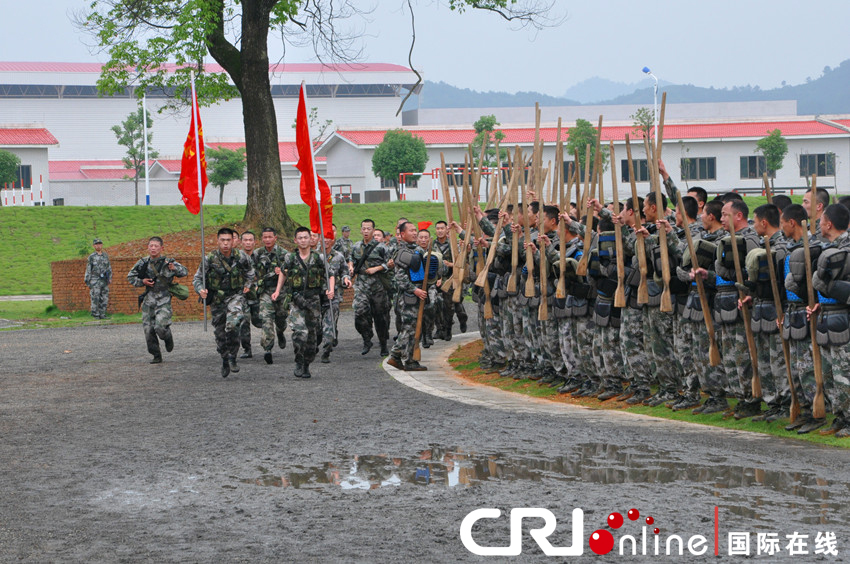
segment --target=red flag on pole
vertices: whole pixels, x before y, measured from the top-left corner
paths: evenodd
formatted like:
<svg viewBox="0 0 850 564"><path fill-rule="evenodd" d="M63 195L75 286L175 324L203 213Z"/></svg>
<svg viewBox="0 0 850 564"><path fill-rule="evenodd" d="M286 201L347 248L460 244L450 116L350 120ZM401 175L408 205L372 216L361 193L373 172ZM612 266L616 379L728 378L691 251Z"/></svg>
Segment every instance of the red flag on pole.
<svg viewBox="0 0 850 564"><path fill-rule="evenodd" d="M324 237L333 239L332 217L333 209L331 193L327 182L316 173L312 142L309 130L309 125L306 108L306 87L302 81L300 92L296 123L296 142L299 158L296 168L301 172L300 191L302 199L310 208L310 225L313 232L320 233L324 227ZM319 188L321 203L321 220L320 217L320 207L316 197L316 182Z"/></svg>
<svg viewBox="0 0 850 564"><path fill-rule="evenodd" d="M178 182L178 187L182 195L182 199L188 210L193 214L198 214L200 210L200 201L199 192L204 194L207 183L207 176L203 133L196 94L193 98L192 115L189 131L182 156L180 178ZM199 147L200 159L200 173L198 169L198 160L195 146ZM196 118L198 139L196 145L195 132L195 122ZM199 190L198 183L199 175L201 183L201 190Z"/></svg>

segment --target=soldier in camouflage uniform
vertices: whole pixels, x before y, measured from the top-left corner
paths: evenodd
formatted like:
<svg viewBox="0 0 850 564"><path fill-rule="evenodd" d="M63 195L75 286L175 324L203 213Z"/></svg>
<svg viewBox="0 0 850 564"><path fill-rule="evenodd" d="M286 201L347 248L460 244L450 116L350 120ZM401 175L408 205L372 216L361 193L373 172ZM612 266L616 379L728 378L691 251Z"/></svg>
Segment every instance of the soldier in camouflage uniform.
<svg viewBox="0 0 850 564"><path fill-rule="evenodd" d="M351 252L354 244L350 237L350 226L343 226L341 232L342 236L340 237L337 233L336 225L333 225L335 238L333 242L333 250L342 254L346 262L350 262L351 258ZM339 291L341 288L337 288Z"/></svg>
<svg viewBox="0 0 850 564"><path fill-rule="evenodd" d="M275 230L269 226L263 229L261 237L263 246L256 254L256 265L257 287L259 302L259 316L262 329L261 346L264 351L264 359L267 364L273 364L272 350L275 342L275 335L281 349L285 348L286 342L284 334L289 313L289 306L288 297L281 292L283 279L280 275L282 263L288 252L277 244L277 236Z"/></svg>
<svg viewBox="0 0 850 564"><path fill-rule="evenodd" d="M393 264L385 246L373 240L374 221L370 219L361 221L361 233L364 239L354 244L351 257L350 270L355 275L353 308L355 316L355 327L363 340L362 355L368 354L372 347L373 326L379 340L382 356L389 354L387 343L389 336L389 315L390 305L387 291L389 285L384 277Z"/></svg>
<svg viewBox="0 0 850 564"><path fill-rule="evenodd" d="M321 363L330 363L330 353L338 344L338 321L343 288L350 288L352 283L349 275L348 264L341 252L333 250L338 247L333 240L326 240L326 247L330 248L328 255L330 256L329 265L330 274L333 281L334 290L333 299L329 300L327 310L322 312L323 328Z"/></svg>
<svg viewBox="0 0 850 564"><path fill-rule="evenodd" d="M251 289L255 279L255 273L252 260L241 250L233 248L234 232L228 228L221 228L217 234L218 248L204 258L193 279L193 286L200 297L204 300L211 298L210 309L217 350L222 359L221 375L226 378L232 372L240 372L235 358L239 350L239 331L244 318L245 297Z"/></svg>
<svg viewBox="0 0 850 564"><path fill-rule="evenodd" d="M438 317L436 323L436 337L445 340L451 340L453 319L456 314L460 325L461 333L466 332L468 319L463 300L457 303L453 302L450 294L442 293L438 310ZM446 277L450 278L452 274L453 259L449 237L449 228L445 221L438 221L435 225L436 237L431 245L433 249L440 252L446 269Z"/></svg>
<svg viewBox="0 0 850 564"><path fill-rule="evenodd" d="M90 288L91 310L91 316L98 319L105 319L108 305L109 293L109 287L112 277L111 265L107 254L103 250L103 243L98 237L93 240L94 252L90 254L87 260L84 282Z"/></svg>
<svg viewBox="0 0 850 564"><path fill-rule="evenodd" d="M388 364L402 370L411 371L428 370L412 358L415 341L415 328L417 321L420 301L427 299L427 292L421 288L422 277L426 276L422 250L416 243L417 226L409 222L405 222L400 225L398 247L394 276L398 292L395 306L397 314L401 322L400 332L390 352Z"/></svg>
<svg viewBox="0 0 850 564"><path fill-rule="evenodd" d="M186 276L188 272L186 268L175 260L162 256L163 242L160 237L152 237L148 243L149 256L138 261L128 274L128 282L135 287L147 287L141 299L142 323L148 350L153 356L151 364L162 363L162 357L158 339L162 339L168 352L173 349L173 338L170 328L172 315L170 285L175 282L173 278Z"/></svg>
<svg viewBox="0 0 850 564"><path fill-rule="evenodd" d="M246 305L244 313L245 318L240 328L240 343L244 351L240 358L245 359L252 358L251 341L251 325L261 329L262 323L259 313L259 299L256 281L252 286L251 290L246 296ZM256 241L255 234L250 231L246 231L241 234L240 238L242 245L242 249L251 259L256 272L258 268L258 255L254 251Z"/></svg>
<svg viewBox="0 0 850 564"><path fill-rule="evenodd" d="M431 263L426 274L428 278L427 288L428 298L425 304L420 338L422 347L427 348L434 344L434 331L436 320L439 295L439 286L442 282L443 271L442 256L438 251L434 251L431 242L430 233L426 227L418 230L417 243L422 250L423 256L427 255L428 249L432 250ZM423 228L426 223L422 223Z"/></svg>
<svg viewBox="0 0 850 564"><path fill-rule="evenodd" d="M300 226L295 233L296 251L288 254L284 260L282 268L286 274L286 291L291 297L291 308L290 312L295 365L294 376L306 379L311 377L309 366L314 360L317 353L322 331L321 310L321 298L323 293L330 301L334 296L333 280L327 280L325 267L321 256L310 248L311 240L310 229Z"/></svg>

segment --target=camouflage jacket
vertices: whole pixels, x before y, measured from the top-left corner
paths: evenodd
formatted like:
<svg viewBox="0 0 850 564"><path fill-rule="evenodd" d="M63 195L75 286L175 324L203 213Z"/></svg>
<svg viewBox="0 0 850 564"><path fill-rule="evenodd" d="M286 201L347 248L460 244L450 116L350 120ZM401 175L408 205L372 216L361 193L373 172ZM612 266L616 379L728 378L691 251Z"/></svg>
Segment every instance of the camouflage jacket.
<svg viewBox="0 0 850 564"><path fill-rule="evenodd" d="M341 237L336 239L331 250L341 253L343 256L345 261L351 261L351 254L354 243L350 238Z"/></svg>
<svg viewBox="0 0 850 564"><path fill-rule="evenodd" d="M139 260L129 272L127 276L129 283L136 287L144 286L143 279L151 279L155 280L154 286L146 289L147 299L171 298L168 288L174 281L174 277L182 277L188 274L188 269L174 259L161 256L156 259L146 257ZM174 263L175 269L171 270L168 265Z"/></svg>
<svg viewBox="0 0 850 564"><path fill-rule="evenodd" d="M196 291L200 292L205 287L211 293L216 292L218 301L251 287L255 279L255 272L251 258L241 250L233 249L229 257L225 257L217 248L204 258L193 279L193 285ZM206 284L204 284L204 273L206 278Z"/></svg>
<svg viewBox="0 0 850 564"><path fill-rule="evenodd" d="M285 257L289 252L276 244L269 251L264 247L254 253L258 293L273 293L276 288L278 280L278 276L275 272L275 268L282 266Z"/></svg>
<svg viewBox="0 0 850 564"><path fill-rule="evenodd" d="M94 283L99 282L107 284L111 283L112 275L112 271L109 259L106 252L99 253L95 252L88 256L84 280L86 286L92 286Z"/></svg>
<svg viewBox="0 0 850 564"><path fill-rule="evenodd" d="M311 250L306 261L301 258L297 250L286 255L283 261L282 267L286 274L286 292L294 296L303 294L312 297L317 297L329 287L323 260L320 254Z"/></svg>

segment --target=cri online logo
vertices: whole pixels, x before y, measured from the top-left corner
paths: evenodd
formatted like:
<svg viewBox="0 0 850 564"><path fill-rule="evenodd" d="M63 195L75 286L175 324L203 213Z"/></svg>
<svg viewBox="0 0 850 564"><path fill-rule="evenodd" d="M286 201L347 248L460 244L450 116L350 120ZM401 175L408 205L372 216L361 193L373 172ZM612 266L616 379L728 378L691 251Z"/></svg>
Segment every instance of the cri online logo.
<svg viewBox="0 0 850 564"><path fill-rule="evenodd" d="M474 554L482 556L513 556L520 555L522 551L522 520L526 518L539 518L544 520L544 526L527 531L546 556L581 556L584 550L584 514L581 508L574 509L572 513L572 540L570 546L554 547L547 539L555 531L557 524L556 516L546 508L515 508L510 511L510 546L481 546L472 538L472 528L480 519L498 519L501 515L501 510L494 508L482 508L470 512L463 520L460 527L460 538L464 546ZM587 544L591 551L599 555L606 555L614 549L615 543L613 536L607 529L597 529L588 537ZM642 555L653 554L647 552L647 526L642 526L642 534L637 537L630 535L623 535L620 539L619 553L623 554L625 549L635 555L639 553L638 545ZM686 546L690 554L698 556L706 553L708 549L708 541L703 535L694 535L688 539ZM669 535L666 540L666 554L671 554L671 545L682 555L685 544L680 535ZM618 529L624 525L623 515L615 511L608 516L607 525L613 529ZM659 544L660 529L656 527L651 530L654 535L654 555L662 554ZM634 508L627 511L627 518L631 521L638 521L641 512ZM654 517L646 516L643 521L649 526L654 525ZM717 535L715 535L715 548L717 545Z"/></svg>

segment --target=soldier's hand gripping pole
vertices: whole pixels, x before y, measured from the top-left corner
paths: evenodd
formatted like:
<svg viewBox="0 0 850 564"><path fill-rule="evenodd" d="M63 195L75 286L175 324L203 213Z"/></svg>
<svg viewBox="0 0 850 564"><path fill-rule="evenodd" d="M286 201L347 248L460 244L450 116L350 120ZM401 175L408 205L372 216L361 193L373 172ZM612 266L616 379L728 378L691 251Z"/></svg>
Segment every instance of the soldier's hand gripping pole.
<svg viewBox="0 0 850 564"><path fill-rule="evenodd" d="M424 263L424 275L421 289L426 293L426 298L420 299L414 338L414 349L412 353L412 359L416 361L421 360L421 354L420 343L422 331L423 318L425 303L427 299L427 286L430 268L431 248L428 249Z"/></svg>
<svg viewBox="0 0 850 564"><path fill-rule="evenodd" d="M761 384L758 371L758 354L752 330L750 313L747 303L741 303L741 313L743 320L752 369L752 378L751 385L753 398L761 399L762 395ZM738 249L734 223L732 219L730 219L729 231L736 274L736 280L739 287L738 291L739 299L743 300L744 294L740 288L744 283L740 261L740 254Z"/></svg>

